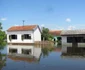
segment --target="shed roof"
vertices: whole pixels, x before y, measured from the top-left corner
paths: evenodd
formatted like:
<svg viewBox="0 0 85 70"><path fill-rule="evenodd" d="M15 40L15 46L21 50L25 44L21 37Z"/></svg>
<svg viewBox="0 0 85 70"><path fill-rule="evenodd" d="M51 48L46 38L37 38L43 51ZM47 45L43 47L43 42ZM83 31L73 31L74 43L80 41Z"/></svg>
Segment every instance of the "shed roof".
<svg viewBox="0 0 85 70"><path fill-rule="evenodd" d="M85 29L80 29L82 30L63 30L61 33L61 35L76 35L81 34L85 34Z"/></svg>
<svg viewBox="0 0 85 70"><path fill-rule="evenodd" d="M7 31L24 31L29 30L27 31L33 30L39 25L27 25L25 26L14 26L10 27Z"/></svg>

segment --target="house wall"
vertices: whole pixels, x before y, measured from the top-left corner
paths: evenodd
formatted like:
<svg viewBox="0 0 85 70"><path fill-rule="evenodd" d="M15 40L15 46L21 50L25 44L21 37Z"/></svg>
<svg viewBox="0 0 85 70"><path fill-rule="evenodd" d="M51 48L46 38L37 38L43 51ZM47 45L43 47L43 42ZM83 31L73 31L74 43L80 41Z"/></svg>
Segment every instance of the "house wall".
<svg viewBox="0 0 85 70"><path fill-rule="evenodd" d="M34 41L41 41L41 33L38 27L37 28L34 32Z"/></svg>
<svg viewBox="0 0 85 70"><path fill-rule="evenodd" d="M34 56L37 58L39 58L41 54L42 50L41 52L41 47L35 47L34 50Z"/></svg>
<svg viewBox="0 0 85 70"><path fill-rule="evenodd" d="M25 49L31 49L32 53L31 51L31 55L33 55L33 46L26 46L14 45L8 45L7 48L7 54L9 54L9 48L13 49L17 49L17 54L22 54L22 51L20 50Z"/></svg>
<svg viewBox="0 0 85 70"><path fill-rule="evenodd" d="M33 31L15 31L11 32L7 32L7 42L10 43L34 43ZM25 40L27 39L23 40L21 38L21 36L24 34L31 34L31 39ZM13 40L10 41L9 39L9 35L13 35L11 34L17 35L17 39Z"/></svg>
<svg viewBox="0 0 85 70"><path fill-rule="evenodd" d="M62 36L62 45L65 45L69 47L70 46L72 46L72 43L67 43L67 36ZM85 47L85 43L78 43L78 47Z"/></svg>
<svg viewBox="0 0 85 70"><path fill-rule="evenodd" d="M62 36L62 45L72 46L72 43L67 43L67 36Z"/></svg>
<svg viewBox="0 0 85 70"><path fill-rule="evenodd" d="M7 48L7 54L9 54L9 48L16 49L17 49L17 54L22 54L22 49L31 49L31 55L37 57L35 58L39 58L41 53L41 47L37 47L30 45L31 46L22 45L24 46L20 45L8 45Z"/></svg>
<svg viewBox="0 0 85 70"><path fill-rule="evenodd" d="M78 43L78 47L85 47L85 43Z"/></svg>

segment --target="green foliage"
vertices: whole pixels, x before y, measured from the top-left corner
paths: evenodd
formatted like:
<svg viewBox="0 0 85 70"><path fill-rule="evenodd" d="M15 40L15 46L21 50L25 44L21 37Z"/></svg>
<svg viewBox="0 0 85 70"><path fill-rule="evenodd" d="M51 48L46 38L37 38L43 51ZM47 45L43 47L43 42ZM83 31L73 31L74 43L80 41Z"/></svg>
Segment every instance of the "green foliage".
<svg viewBox="0 0 85 70"><path fill-rule="evenodd" d="M42 51L43 57L50 55L49 54L48 48L42 48Z"/></svg>
<svg viewBox="0 0 85 70"><path fill-rule="evenodd" d="M53 36L49 33L49 29L44 27L43 27L41 35L41 39L44 40L42 39L47 40L52 40Z"/></svg>
<svg viewBox="0 0 85 70"><path fill-rule="evenodd" d="M24 39L24 35L21 36L22 42Z"/></svg>
<svg viewBox="0 0 85 70"><path fill-rule="evenodd" d="M2 23L0 21L0 30L2 30Z"/></svg>
<svg viewBox="0 0 85 70"><path fill-rule="evenodd" d="M6 44L6 34L3 30L2 32L2 27L0 22L0 49L3 49Z"/></svg>
<svg viewBox="0 0 85 70"><path fill-rule="evenodd" d="M47 48L47 47L46 45L43 49L42 47L42 51L43 57L44 57L48 56L50 52L51 52L55 49L53 48Z"/></svg>
<svg viewBox="0 0 85 70"><path fill-rule="evenodd" d="M58 45L61 45L61 37L57 37L57 41Z"/></svg>
<svg viewBox="0 0 85 70"><path fill-rule="evenodd" d="M9 39L11 42L11 35L9 35Z"/></svg>
<svg viewBox="0 0 85 70"><path fill-rule="evenodd" d="M0 51L0 70L2 70L3 67L6 66L6 55L2 54L1 53ZM4 56L3 57L3 55L4 55ZM3 58L4 58L4 59L3 60Z"/></svg>

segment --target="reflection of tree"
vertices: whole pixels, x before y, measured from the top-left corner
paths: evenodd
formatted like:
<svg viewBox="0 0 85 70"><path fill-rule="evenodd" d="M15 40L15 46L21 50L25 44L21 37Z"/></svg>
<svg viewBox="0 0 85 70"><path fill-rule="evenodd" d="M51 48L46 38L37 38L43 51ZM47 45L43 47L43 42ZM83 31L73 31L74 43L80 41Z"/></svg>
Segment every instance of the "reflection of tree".
<svg viewBox="0 0 85 70"><path fill-rule="evenodd" d="M3 49L4 49L4 47L6 44L6 35L5 31L1 30L4 29L2 27L2 23L0 21L0 50ZM6 55L2 54L1 53L0 51L0 70L4 67L3 66L7 65L6 64L5 61L6 63Z"/></svg>
<svg viewBox="0 0 85 70"><path fill-rule="evenodd" d="M52 48L47 47L43 47L45 48L42 48L42 51L43 57L48 56L50 52L52 52L54 48L50 47Z"/></svg>
<svg viewBox="0 0 85 70"><path fill-rule="evenodd" d="M6 55L5 54L1 54L1 51L0 54L0 70L6 65Z"/></svg>
<svg viewBox="0 0 85 70"><path fill-rule="evenodd" d="M42 48L42 51L43 57L48 56L49 52L47 48Z"/></svg>

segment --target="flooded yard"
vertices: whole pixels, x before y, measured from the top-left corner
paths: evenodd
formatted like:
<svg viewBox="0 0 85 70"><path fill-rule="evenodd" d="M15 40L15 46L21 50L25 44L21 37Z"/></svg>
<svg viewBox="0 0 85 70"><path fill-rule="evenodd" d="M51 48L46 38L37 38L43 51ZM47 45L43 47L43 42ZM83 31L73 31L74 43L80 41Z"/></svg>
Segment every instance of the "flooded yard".
<svg viewBox="0 0 85 70"><path fill-rule="evenodd" d="M70 54L72 55L67 54L69 55L67 55L65 54L70 52L68 52L68 48L67 50L65 50L66 48L63 48L63 49L59 47L53 47L47 46L49 47L34 46L26 46L12 45L14 46L10 45L12 46L7 45L2 52L2 54L7 54L5 55L1 55L0 53L0 70L85 70L85 59L84 55L79 56L81 55L74 56L76 55L76 53L79 53L77 52L73 52L74 53L75 53L75 55L73 54L71 54L72 51L70 50L71 51ZM13 48L18 47L15 49L18 49L17 51L18 52L14 53L13 52L16 52L14 51L13 50L12 55L11 52L8 50L12 47L15 47ZM24 53L24 51L23 51L25 49L27 48L30 47L29 50L30 48L30 52L28 53L27 54L26 49ZM23 53L18 56L17 55L16 57L17 53L19 54L20 53L23 52ZM81 51L78 51L81 52L83 51L83 52L85 51L81 49ZM6 56L6 59L2 58ZM26 55L26 56L21 55L23 54ZM21 52L19 49L22 49ZM27 56L28 54L30 56ZM34 57L29 57L32 56ZM7 55L8 54L10 55Z"/></svg>

